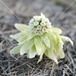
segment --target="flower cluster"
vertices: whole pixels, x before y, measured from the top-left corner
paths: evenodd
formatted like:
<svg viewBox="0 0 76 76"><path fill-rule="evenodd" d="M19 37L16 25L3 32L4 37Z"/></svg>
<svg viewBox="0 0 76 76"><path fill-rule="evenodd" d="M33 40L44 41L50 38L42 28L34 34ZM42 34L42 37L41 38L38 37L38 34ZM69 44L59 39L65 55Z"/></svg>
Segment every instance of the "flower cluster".
<svg viewBox="0 0 76 76"><path fill-rule="evenodd" d="M51 24L49 20L48 21L48 17L47 19L41 12L41 16L35 16L30 20L29 25L31 29L31 33L33 34L40 35L48 31L48 30L51 26Z"/></svg>
<svg viewBox="0 0 76 76"><path fill-rule="evenodd" d="M64 36L61 36L62 32L62 30L58 28L56 28L50 25L52 24L50 22L42 13L41 16L34 16L30 21L28 26L24 24L15 24L15 26L20 32L14 35L11 35L10 37L16 40L17 42L18 40L18 45L11 50L10 52L11 54L15 54L20 53L20 55L22 55L26 53L27 55L27 57L32 58L33 58L37 55L41 56L40 57L38 61L39 62L41 61L44 54L51 59L57 63L58 63L57 59L59 58L63 58L65 57L63 49L64 42L66 41L70 41L71 44L73 45L73 44L72 40L68 37Z"/></svg>

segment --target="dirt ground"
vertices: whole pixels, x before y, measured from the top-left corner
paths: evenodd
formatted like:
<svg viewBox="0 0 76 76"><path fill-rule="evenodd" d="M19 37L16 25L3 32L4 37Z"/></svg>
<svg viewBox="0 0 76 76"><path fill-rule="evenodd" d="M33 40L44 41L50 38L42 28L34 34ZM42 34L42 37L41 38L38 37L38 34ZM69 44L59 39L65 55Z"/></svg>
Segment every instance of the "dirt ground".
<svg viewBox="0 0 76 76"><path fill-rule="evenodd" d="M74 0L68 0L68 2L65 0L32 0L0 0L0 76L76 76L76 7L76 1ZM59 59L59 63L57 66L55 63L45 56L44 57L42 61L38 64L37 63L38 57L36 57L32 59L29 59L25 56L27 55L22 56L18 55L12 56L9 54L10 49L15 46L17 42L9 37L10 34L14 34L18 32L14 27L14 24L17 23L23 23L28 24L29 20L35 15L39 15L41 12L45 14L50 20L52 24L53 25L62 29L63 31L63 35L65 35L69 37L73 40L74 44L73 48L70 44L71 43L65 43L64 47L65 57L64 59Z"/></svg>

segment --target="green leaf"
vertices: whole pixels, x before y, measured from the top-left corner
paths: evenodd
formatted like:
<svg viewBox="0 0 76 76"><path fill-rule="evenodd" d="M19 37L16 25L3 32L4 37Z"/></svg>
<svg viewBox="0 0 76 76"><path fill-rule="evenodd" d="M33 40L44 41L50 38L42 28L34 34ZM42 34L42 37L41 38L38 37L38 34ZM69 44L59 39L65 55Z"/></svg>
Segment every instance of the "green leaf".
<svg viewBox="0 0 76 76"><path fill-rule="evenodd" d="M58 28L52 27L52 30L57 33L60 34L62 34L62 30Z"/></svg>
<svg viewBox="0 0 76 76"><path fill-rule="evenodd" d="M58 52L58 57L60 58L64 58L65 56L63 49L60 49Z"/></svg>
<svg viewBox="0 0 76 76"><path fill-rule="evenodd" d="M14 35L10 35L10 37L14 39L19 39L22 35L23 37L23 33L18 33Z"/></svg>
<svg viewBox="0 0 76 76"><path fill-rule="evenodd" d="M64 58L65 56L63 49L63 44L64 44L61 40L59 46L60 47L55 48L54 51L56 55L60 58Z"/></svg>
<svg viewBox="0 0 76 76"><path fill-rule="evenodd" d="M55 46L57 42L56 40L56 36L51 32L47 33L47 34L50 41L50 47L52 50Z"/></svg>
<svg viewBox="0 0 76 76"><path fill-rule="evenodd" d="M27 36L28 38L28 33L26 32L21 32L14 35L11 35L9 36L19 42L24 42L22 41L26 40Z"/></svg>
<svg viewBox="0 0 76 76"><path fill-rule="evenodd" d="M20 47L21 49L22 45L19 45L15 47L10 51L10 54L18 54L20 51Z"/></svg>
<svg viewBox="0 0 76 76"><path fill-rule="evenodd" d="M27 38L28 37L24 36L20 38L19 38L18 42L19 40L19 44L20 43L24 42Z"/></svg>
<svg viewBox="0 0 76 76"><path fill-rule="evenodd" d="M73 42L70 38L65 36L61 36L61 38L63 42L68 41L70 42L73 47Z"/></svg>
<svg viewBox="0 0 76 76"><path fill-rule="evenodd" d="M36 50L38 55L41 55L45 52L46 48L44 44L39 36L35 37L34 39Z"/></svg>
<svg viewBox="0 0 76 76"><path fill-rule="evenodd" d="M63 48L63 44L64 44L61 39L59 35L59 33L58 35L55 31L54 34L56 37L56 44L54 44L54 51L56 55L60 58L64 58L65 54L64 56Z"/></svg>
<svg viewBox="0 0 76 76"><path fill-rule="evenodd" d="M53 32L56 38L55 37L56 41L54 44L54 45L56 49L59 48L60 41L61 39L60 40L60 35L55 32Z"/></svg>
<svg viewBox="0 0 76 76"><path fill-rule="evenodd" d="M30 49L34 44L34 43L33 39L29 39L31 40L26 40L24 44L21 48L20 53L22 55L28 52Z"/></svg>
<svg viewBox="0 0 76 76"><path fill-rule="evenodd" d="M50 48L50 41L47 35L48 34L43 34L41 37L41 38L47 47Z"/></svg>
<svg viewBox="0 0 76 76"><path fill-rule="evenodd" d="M15 25L16 29L17 29L22 32L24 31L28 31L28 26L24 24L20 24L16 23Z"/></svg>
<svg viewBox="0 0 76 76"><path fill-rule="evenodd" d="M45 53L46 56L53 60L58 64L57 58L54 52L52 51L54 50L47 49Z"/></svg>
<svg viewBox="0 0 76 76"><path fill-rule="evenodd" d="M36 54L36 49L34 45L28 52L28 57L30 58L34 58Z"/></svg>

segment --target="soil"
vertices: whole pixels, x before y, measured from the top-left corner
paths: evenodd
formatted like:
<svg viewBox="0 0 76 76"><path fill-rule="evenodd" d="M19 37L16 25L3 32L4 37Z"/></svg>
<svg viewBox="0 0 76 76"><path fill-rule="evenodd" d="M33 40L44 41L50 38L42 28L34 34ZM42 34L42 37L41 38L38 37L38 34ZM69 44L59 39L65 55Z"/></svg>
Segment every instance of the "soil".
<svg viewBox="0 0 76 76"><path fill-rule="evenodd" d="M0 76L76 76L76 8L74 0L68 0L68 3L66 0L62 1L58 0L0 0ZM65 43L64 47L65 57L64 59L59 59L59 63L58 65L56 64L51 60L45 56L44 57L42 61L38 64L37 65L37 61L39 57L37 55L36 57L32 59L29 59L25 56L27 55L20 56L19 54L14 56L10 55L10 49L15 46L17 42L9 37L11 35L9 34L14 34L18 32L14 27L14 24L17 23L23 23L28 24L29 20L35 15L39 15L41 12L46 15L54 26L57 27L61 28L63 31L63 35L65 35L69 37L73 40L74 44L74 46L71 46L70 43Z"/></svg>

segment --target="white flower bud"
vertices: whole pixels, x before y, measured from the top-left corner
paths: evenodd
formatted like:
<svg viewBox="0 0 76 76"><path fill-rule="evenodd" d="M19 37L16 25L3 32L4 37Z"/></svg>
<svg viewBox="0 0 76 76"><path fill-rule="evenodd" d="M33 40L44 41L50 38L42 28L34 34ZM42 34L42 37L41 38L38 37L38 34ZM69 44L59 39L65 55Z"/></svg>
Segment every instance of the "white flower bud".
<svg viewBox="0 0 76 76"><path fill-rule="evenodd" d="M39 25L39 22L35 21L34 23L34 27L35 26Z"/></svg>

